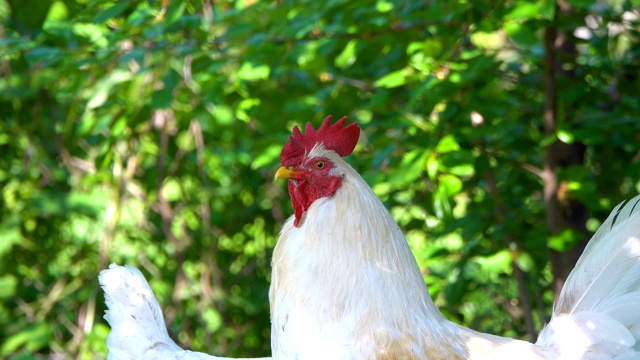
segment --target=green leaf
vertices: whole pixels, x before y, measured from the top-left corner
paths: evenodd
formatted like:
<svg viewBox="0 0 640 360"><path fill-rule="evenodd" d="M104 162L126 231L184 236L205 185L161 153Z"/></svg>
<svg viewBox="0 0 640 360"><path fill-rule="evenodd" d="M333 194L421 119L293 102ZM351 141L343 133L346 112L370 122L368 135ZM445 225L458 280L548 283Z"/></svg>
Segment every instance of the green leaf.
<svg viewBox="0 0 640 360"><path fill-rule="evenodd" d="M557 136L559 140L567 144L570 144L574 142L574 137L572 133L566 130L558 130Z"/></svg>
<svg viewBox="0 0 640 360"><path fill-rule="evenodd" d="M537 36L536 36L532 27L522 23L514 22L510 22L505 25L505 33L517 44L521 46L529 47L540 44L540 41Z"/></svg>
<svg viewBox="0 0 640 360"><path fill-rule="evenodd" d="M483 257L477 257L473 259L477 262L482 268L485 271L493 273L501 273L510 274L512 269L511 264L512 258L511 254L508 250L504 249L492 255Z"/></svg>
<svg viewBox="0 0 640 360"><path fill-rule="evenodd" d="M162 193L163 197L169 201L176 201L180 200L183 196L182 189L178 180L171 178L167 178L162 187Z"/></svg>
<svg viewBox="0 0 640 360"><path fill-rule="evenodd" d="M132 27L143 26L153 24L153 19L155 18L156 14L153 8L146 6L138 6L127 18L127 24Z"/></svg>
<svg viewBox="0 0 640 360"><path fill-rule="evenodd" d="M5 254L10 252L13 245L20 243L22 240L22 236L21 231L19 226L6 223L3 223L0 227L0 259Z"/></svg>
<svg viewBox="0 0 640 360"><path fill-rule="evenodd" d="M129 5L129 0L122 0L115 3L116 4L104 10L93 17L93 23L97 24L101 24L119 15L127 9Z"/></svg>
<svg viewBox="0 0 640 360"><path fill-rule="evenodd" d="M434 38L428 38L424 40L422 50L423 54L429 57L435 57L439 55L442 50L442 44L441 42Z"/></svg>
<svg viewBox="0 0 640 360"><path fill-rule="evenodd" d="M445 185L437 187L433 195L433 204L435 215L440 219L451 219L453 214L453 209L451 196L449 194L449 189Z"/></svg>
<svg viewBox="0 0 640 360"><path fill-rule="evenodd" d="M336 66L340 68L346 68L352 65L357 60L356 51L357 40L351 39L347 44L341 53L336 57L334 61Z"/></svg>
<svg viewBox="0 0 640 360"><path fill-rule="evenodd" d="M262 80L268 78L270 73L270 67L267 65L255 65L250 62L244 62L241 67L238 71L237 75L239 79L249 81Z"/></svg>
<svg viewBox="0 0 640 360"><path fill-rule="evenodd" d="M234 114L232 110L229 106L221 105L215 105L209 108L211 114L218 124L223 125L229 125L233 122L234 118Z"/></svg>
<svg viewBox="0 0 640 360"><path fill-rule="evenodd" d="M18 281L16 277L10 274L0 277L0 299L6 299L15 297ZM0 256L2 256L2 252L0 249ZM0 234L0 238L2 238L2 234Z"/></svg>
<svg viewBox="0 0 640 360"><path fill-rule="evenodd" d="M209 331L216 331L221 328L222 324L222 317L219 312L214 309L209 307L204 310L202 316L206 326Z"/></svg>
<svg viewBox="0 0 640 360"><path fill-rule="evenodd" d="M260 99L254 98L248 98L240 101L237 106L235 110L235 115L238 119L248 123L251 119L247 112L247 111L256 106L260 105L261 102Z"/></svg>
<svg viewBox="0 0 640 360"><path fill-rule="evenodd" d="M539 18L552 19L555 11L555 1L543 0L541 1L519 1L515 3L511 12L504 16L504 20L525 20Z"/></svg>
<svg viewBox="0 0 640 360"><path fill-rule="evenodd" d="M422 51L423 47L423 42L412 42L407 45L406 53L409 55L411 55L419 51Z"/></svg>
<svg viewBox="0 0 640 360"><path fill-rule="evenodd" d="M4 39L0 39L0 56L6 56L10 54L24 51L36 48L36 42L26 37L13 35L15 36L8 36Z"/></svg>
<svg viewBox="0 0 640 360"><path fill-rule="evenodd" d="M110 92L113 87L119 84L130 80L132 76L128 71L120 70L114 70L110 72L93 87L88 89L86 95L89 99L87 106L88 110L102 106L107 101Z"/></svg>
<svg viewBox="0 0 640 360"><path fill-rule="evenodd" d="M251 168L254 170L261 168L269 164L276 162L279 157L280 153L282 149L282 145L278 144L271 144L266 150L262 151L256 156L251 164Z"/></svg>
<svg viewBox="0 0 640 360"><path fill-rule="evenodd" d="M550 248L560 252L563 252L571 249L575 247L578 242L582 237L580 233L575 230L571 229L566 229L555 235L550 236L547 243Z"/></svg>
<svg viewBox="0 0 640 360"><path fill-rule="evenodd" d="M66 5L63 1L53 1L49 10L45 23L52 21L60 21L68 19L69 11Z"/></svg>
<svg viewBox="0 0 640 360"><path fill-rule="evenodd" d="M457 177L453 175L448 174L444 174L438 178L439 182L439 186L441 186L444 188L444 192L450 197L454 195L459 193L462 189L463 185L461 180Z"/></svg>
<svg viewBox="0 0 640 360"><path fill-rule="evenodd" d="M427 157L426 163L426 167L427 173L430 179L433 181L435 180L437 175L440 163L439 159L435 156L431 155Z"/></svg>
<svg viewBox="0 0 640 360"><path fill-rule="evenodd" d="M460 150L456 151L446 152L441 155L441 159L440 161L443 171L446 171L454 175L461 176L471 176L475 173L474 158L470 151L466 150Z"/></svg>
<svg viewBox="0 0 640 360"><path fill-rule="evenodd" d="M72 24L67 21L63 20L48 20L43 26L43 30L49 34L61 38L65 39L68 41L73 38Z"/></svg>
<svg viewBox="0 0 640 360"><path fill-rule="evenodd" d="M422 149L414 150L406 154L403 158L396 172L394 172L390 178L391 183L396 186L403 186L414 181L419 177L423 170L426 158L426 155Z"/></svg>
<svg viewBox="0 0 640 360"><path fill-rule="evenodd" d="M525 272L531 272L535 270L535 261L532 256L528 253L523 251L519 251L517 255L516 262L519 268Z"/></svg>
<svg viewBox="0 0 640 360"><path fill-rule="evenodd" d="M462 279L457 279L454 281L450 280L446 287L445 291L447 302L455 304L461 303L464 295L467 291L467 282Z"/></svg>
<svg viewBox="0 0 640 360"><path fill-rule="evenodd" d="M539 7L539 14L542 19L549 20L549 21L553 20L555 16L556 6L556 1L554 0L544 0L542 1L541 1L543 5Z"/></svg>
<svg viewBox="0 0 640 360"><path fill-rule="evenodd" d="M46 46L41 46L34 48L27 53L26 57L29 62L33 64L40 63L45 66L50 66L58 62L64 56L59 48L52 47Z"/></svg>
<svg viewBox="0 0 640 360"><path fill-rule="evenodd" d="M50 191L42 191L35 194L31 199L31 207L39 209L43 214L52 215L60 215L65 214L68 209L66 204L67 194L65 193Z"/></svg>
<svg viewBox="0 0 640 360"><path fill-rule="evenodd" d="M589 218L586 223L586 226L587 230L593 233L594 233L599 229L602 224L603 223L599 220L595 218Z"/></svg>
<svg viewBox="0 0 640 360"><path fill-rule="evenodd" d="M376 5L376 9L378 12L385 13L390 11L393 10L394 6L395 5L391 2L386 0L377 0Z"/></svg>
<svg viewBox="0 0 640 360"><path fill-rule="evenodd" d="M557 141L558 140L557 135L558 134L552 134L554 135L547 136L543 138L540 142L540 146L542 147L546 147L551 145Z"/></svg>
<svg viewBox="0 0 640 360"><path fill-rule="evenodd" d="M5 355L11 354L24 347L27 351L34 352L39 350L48 345L51 341L53 337L53 330L49 324L45 322L39 322L22 330L16 334L8 337L1 346L0 350L0 354Z"/></svg>
<svg viewBox="0 0 640 360"><path fill-rule="evenodd" d="M401 86L405 84L407 80L406 77L405 70L401 69L387 74L375 81L374 85L378 87L385 88L393 88Z"/></svg>
<svg viewBox="0 0 640 360"><path fill-rule="evenodd" d="M98 189L93 189L90 192L78 190L79 191L73 191L66 197L67 206L67 210L76 213L95 218L99 217L107 208L110 195Z"/></svg>
<svg viewBox="0 0 640 360"><path fill-rule="evenodd" d="M105 48L109 46L109 41L106 36L109 31L105 26L98 25L91 23L76 23L72 25L72 29L73 33L79 36L87 39L93 44L100 48Z"/></svg>
<svg viewBox="0 0 640 360"><path fill-rule="evenodd" d="M168 69L163 78L163 88L153 93L151 101L151 109L166 109L170 108L173 101L174 91L180 80L180 76L177 72L172 69Z"/></svg>
<svg viewBox="0 0 640 360"><path fill-rule="evenodd" d="M460 150L460 146L453 135L447 135L441 139L438 143L436 147L436 151L440 153L445 153Z"/></svg>
<svg viewBox="0 0 640 360"><path fill-rule="evenodd" d="M186 2L182 1L171 1L169 5L165 19L166 24L172 24L179 20L183 16L186 4Z"/></svg>

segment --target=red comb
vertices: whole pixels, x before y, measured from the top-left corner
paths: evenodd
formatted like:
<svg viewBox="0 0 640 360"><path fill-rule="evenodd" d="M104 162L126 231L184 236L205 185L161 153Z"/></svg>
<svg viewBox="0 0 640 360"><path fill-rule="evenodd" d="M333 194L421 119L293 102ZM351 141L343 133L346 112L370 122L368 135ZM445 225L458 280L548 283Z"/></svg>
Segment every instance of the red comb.
<svg viewBox="0 0 640 360"><path fill-rule="evenodd" d="M356 122L345 127L346 115L331 126L332 115L326 117L318 130L314 129L310 122L306 123L304 136L296 125L293 130L293 135L289 137L289 141L283 148L280 158L282 166L292 166L301 164L306 156L313 148L317 144L321 144L327 149L336 151L342 158L351 154L357 143L359 137L360 129Z"/></svg>

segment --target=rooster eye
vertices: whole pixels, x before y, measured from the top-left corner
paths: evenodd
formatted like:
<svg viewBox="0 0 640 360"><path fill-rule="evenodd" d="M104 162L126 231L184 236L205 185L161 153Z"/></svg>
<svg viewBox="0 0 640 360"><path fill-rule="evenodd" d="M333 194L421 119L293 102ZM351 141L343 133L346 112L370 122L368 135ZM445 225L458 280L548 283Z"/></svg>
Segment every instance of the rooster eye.
<svg viewBox="0 0 640 360"><path fill-rule="evenodd" d="M323 161L319 161L315 163L315 166L317 169L321 169L325 168L325 162Z"/></svg>

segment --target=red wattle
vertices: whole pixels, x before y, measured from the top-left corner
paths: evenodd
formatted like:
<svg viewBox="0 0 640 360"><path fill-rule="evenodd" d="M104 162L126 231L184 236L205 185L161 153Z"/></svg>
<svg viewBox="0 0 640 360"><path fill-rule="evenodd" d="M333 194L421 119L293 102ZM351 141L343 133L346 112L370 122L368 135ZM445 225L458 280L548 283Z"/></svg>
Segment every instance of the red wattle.
<svg viewBox="0 0 640 360"><path fill-rule="evenodd" d="M314 179L314 184L305 179L297 180L290 180L288 184L289 193L291 198L295 216L294 223L294 227L299 227L303 215L316 200L324 197L333 195L342 184L342 178L334 176L330 176L319 179Z"/></svg>

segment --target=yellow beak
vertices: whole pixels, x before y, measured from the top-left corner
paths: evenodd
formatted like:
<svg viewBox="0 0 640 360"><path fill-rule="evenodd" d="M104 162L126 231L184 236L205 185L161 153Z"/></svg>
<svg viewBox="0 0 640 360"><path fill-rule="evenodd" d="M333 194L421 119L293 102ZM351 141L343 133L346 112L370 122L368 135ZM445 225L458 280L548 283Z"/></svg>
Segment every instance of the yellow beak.
<svg viewBox="0 0 640 360"><path fill-rule="evenodd" d="M280 167L275 174L275 179L288 179L296 175L297 173L295 170L289 167Z"/></svg>

